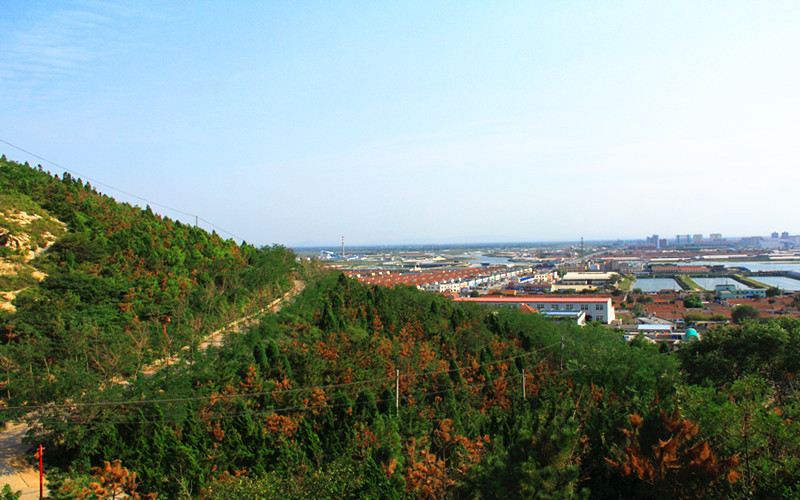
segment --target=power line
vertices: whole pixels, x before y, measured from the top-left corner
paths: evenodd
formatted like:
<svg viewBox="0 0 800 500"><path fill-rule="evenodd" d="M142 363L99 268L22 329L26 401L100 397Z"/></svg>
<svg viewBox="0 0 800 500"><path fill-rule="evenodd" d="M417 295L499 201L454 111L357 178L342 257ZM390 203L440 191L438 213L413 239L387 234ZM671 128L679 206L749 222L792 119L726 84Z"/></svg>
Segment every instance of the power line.
<svg viewBox="0 0 800 500"><path fill-rule="evenodd" d="M347 407L353 408L371 404L371 401L351 402L332 404L306 404L244 412L225 412L201 416L197 414L186 414L179 417L177 413L166 414L175 418L156 418L165 414L151 414L141 415L141 419L134 416L128 419L111 421L94 419L80 420L78 416L66 416L62 418L50 417L37 418L37 422L53 424L57 423L83 425L103 424L108 425L150 424L181 423L188 421L195 417L202 421L229 420L244 416L252 416L276 414L297 411L307 412L323 409ZM459 390L470 389L508 380L516 379L518 375L514 375L470 384L465 384L439 391L425 393L424 397L439 395ZM374 399L375 404L394 402L394 397L386 399ZM407 402L412 398L407 395L402 397L401 401ZM330 399L340 399L348 395L341 395Z"/></svg>
<svg viewBox="0 0 800 500"><path fill-rule="evenodd" d="M98 417L82 417L78 415L46 416L37 417L37 421L47 424L98 425L136 425L182 423L198 418L200 423L207 423L211 421L229 420L245 416L249 417L294 412L304 412L345 407L355 408L370 404L390 403L395 398L379 399L370 401L335 403L332 402L356 395L351 393L332 396L323 404L306 401L300 404L276 408L255 409L248 411L238 411L179 414L175 412L132 415L127 419L111 420L102 420ZM436 391L428 392L423 389L423 394L419 395L422 399L463 390L486 386L519 378L517 374L468 384L463 384ZM142 403L177 402L204 400L218 398L227 402L235 397L239 398L249 395L275 394L275 391L259 393L237 394L221 397L217 395L208 397L192 398L178 398L158 400L147 400L131 402L109 402L89 404L94 406L127 403L131 404ZM558 342L523 354L484 364L457 369L445 370L408 375L405 377L414 378L457 371L476 370L482 367L494 365L522 357L532 355L560 344ZM385 383L397 379L392 377L386 377L346 383L293 389L277 392L280 394L302 392L328 388L351 387L356 385L381 382ZM560 372L555 375L562 375L592 368L586 366ZM555 351L551 351L537 361L537 365L544 363ZM414 397L408 393L400 399L408 403ZM60 407L75 409L77 405L63 405ZM43 406L42 409L55 410L55 406Z"/></svg>
<svg viewBox="0 0 800 500"><path fill-rule="evenodd" d="M101 401L97 402L33 405L0 407L0 412L7 411L44 411L61 409L74 410L82 408L91 408L117 406L122 407L138 405L205 401L216 399L223 401L264 396L276 396L280 395L333 389L386 382L395 381L396 377L389 377L378 378L335 384L288 389L278 389L246 393L224 394L216 394L204 396L177 398L131 400L117 401ZM413 379L470 370L475 370L533 355L556 346L562 342L558 341L549 345L524 353L499 360L472 366L435 371L400 375L400 379ZM594 369L594 367L584 366L560 371L559 376L580 371ZM540 360L538 364L546 360L554 352L550 352ZM345 397L340 395L333 398Z"/></svg>
<svg viewBox="0 0 800 500"><path fill-rule="evenodd" d="M556 343L515 356L487 363L480 364L477 368L488 366L489 366L515 360L519 358L526 357L536 353L553 347L559 344L557 341ZM414 377L414 378L418 377L448 373L459 371L465 371L471 369L477 369L471 366L464 368L457 368L433 372L426 372L415 374L401 375L400 378Z"/></svg>
<svg viewBox="0 0 800 500"><path fill-rule="evenodd" d="M219 400L238 398L256 397L270 395L274 395L330 389L382 381L394 380L394 376L385 378L373 379L354 382L302 388L277 390L232 394L228 395L222 394L216 394L208 396L203 396L178 398L139 400L114 401L62 404L56 405L35 405L6 407L0 408L0 411L12 410L31 411L54 409L75 409L89 407L128 406L147 404L170 403L178 403L200 401L215 399L221 399Z"/></svg>
<svg viewBox="0 0 800 500"><path fill-rule="evenodd" d="M357 407L372 403L370 401L360 402L349 402L333 404L329 402L356 395L351 393L336 395L328 399L329 403L317 404L307 402L286 407L268 408L246 412L225 412L215 413L211 412L201 418L208 420L225 420L247 415L260 415L278 413L285 413L293 411L313 411L318 409L344 407ZM129 419L112 422L118 424L137 423L176 423L188 420L199 414L188 414L172 412L152 413L136 415L131 415ZM518 378L518 374L467 384L463 384L445 389L431 392L425 392L421 396L425 398L460 390L475 388ZM89 416L90 420L83 420L77 415L67 415L61 418L44 416L35 418L38 422L56 423L76 423L80 424L101 423L108 424L112 421L96 419ZM387 399L376 399L374 404L393 402L394 398ZM409 395L403 395L400 400L407 402L413 397ZM539 364L546 360L549 354L536 363ZM178 419L165 419L162 417L177 417L181 415Z"/></svg>
<svg viewBox="0 0 800 500"><path fill-rule="evenodd" d="M214 399L225 400L258 397L269 395L273 396L301 392L307 392L370 384L373 383L395 381L396 377L383 377L345 383L290 389L264 391L226 395L222 394L180 398L152 399L117 401L106 401L82 403L75 403L15 406L1 407L0 411L42 411L62 409L74 410L82 408L105 407L115 406L120 407L149 404L170 403L180 403L210 400ZM481 368L533 355L544 350L551 348L558 344L558 342L532 351L488 363L460 368L403 375L399 378L416 378L449 373L457 371L477 370Z"/></svg>
<svg viewBox="0 0 800 500"><path fill-rule="evenodd" d="M63 166L57 163L20 147L0 138L0 142L12 147L20 151L52 165L82 179L86 179L95 184L114 190L118 192L137 199L151 205L157 206L174 212L191 217L195 217L200 220L206 223L214 229L223 232L240 240L244 241L244 239L237 235L226 230L195 214L189 213L145 198L132 193L81 174Z"/></svg>

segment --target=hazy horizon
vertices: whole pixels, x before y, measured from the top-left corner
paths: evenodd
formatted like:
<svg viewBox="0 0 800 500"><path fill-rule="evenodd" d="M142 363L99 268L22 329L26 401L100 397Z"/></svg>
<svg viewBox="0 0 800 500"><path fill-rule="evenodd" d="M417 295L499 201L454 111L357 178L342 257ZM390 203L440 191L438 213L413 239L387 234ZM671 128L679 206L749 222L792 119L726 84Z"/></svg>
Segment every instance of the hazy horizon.
<svg viewBox="0 0 800 500"><path fill-rule="evenodd" d="M8 2L0 18L5 41L0 51L0 139L123 192L98 187L119 200L144 206L143 199L158 203L162 214L201 226L260 245L338 242L343 235L357 245L413 242L540 241L639 239L656 232L671 239L676 234L764 235L774 231L800 232L793 224L794 187L800 179L799 99L800 3L784 2L555 3L295 3L139 2L122 6L106 1ZM62 174L59 169L1 143L0 154Z"/></svg>

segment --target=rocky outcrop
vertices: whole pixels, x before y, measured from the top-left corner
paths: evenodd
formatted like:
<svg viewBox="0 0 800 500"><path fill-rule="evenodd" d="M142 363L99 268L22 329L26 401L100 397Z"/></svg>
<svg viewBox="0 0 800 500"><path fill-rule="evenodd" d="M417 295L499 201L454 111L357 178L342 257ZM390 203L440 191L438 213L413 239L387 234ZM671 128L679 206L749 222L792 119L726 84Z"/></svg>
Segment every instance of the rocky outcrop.
<svg viewBox="0 0 800 500"><path fill-rule="evenodd" d="M12 235L6 230L0 227L0 247L8 247L15 251L29 247L29 237L26 235Z"/></svg>
<svg viewBox="0 0 800 500"><path fill-rule="evenodd" d="M10 276L25 275L39 281L43 280L46 276L44 273L32 267L29 262L46 251L58 238L51 231L58 232L57 227L66 231L66 226L55 219L49 218L54 224L50 224L43 233L41 228L30 227L33 223L44 218L37 214L29 214L23 211L4 210L0 212L0 249L7 249L0 256L0 276ZM21 290L0 290L0 309L13 312L14 310L13 301L16 295ZM25 229L33 229L36 235L32 238Z"/></svg>

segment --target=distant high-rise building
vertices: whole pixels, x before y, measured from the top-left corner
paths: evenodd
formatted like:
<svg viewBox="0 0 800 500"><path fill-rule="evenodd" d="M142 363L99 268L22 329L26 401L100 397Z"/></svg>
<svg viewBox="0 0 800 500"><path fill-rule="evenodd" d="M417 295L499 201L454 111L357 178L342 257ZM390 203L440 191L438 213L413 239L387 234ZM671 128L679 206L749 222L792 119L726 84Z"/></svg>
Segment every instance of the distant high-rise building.
<svg viewBox="0 0 800 500"><path fill-rule="evenodd" d="M772 232L771 234L771 238L775 239L779 238L779 233L777 232Z"/></svg>
<svg viewBox="0 0 800 500"><path fill-rule="evenodd" d="M658 234L654 234L654 235L647 237L646 238L646 245L650 246L654 246L659 249L659 238Z"/></svg>
<svg viewBox="0 0 800 500"><path fill-rule="evenodd" d="M677 234L675 238L676 244L679 245L682 243L682 235L678 234Z"/></svg>
<svg viewBox="0 0 800 500"><path fill-rule="evenodd" d="M718 241L722 239L722 235L719 233L711 233L710 236L710 240L714 241Z"/></svg>
<svg viewBox="0 0 800 500"><path fill-rule="evenodd" d="M789 233L785 231L781 233L781 238L784 239L788 239L789 237Z"/></svg>
<svg viewBox="0 0 800 500"><path fill-rule="evenodd" d="M662 239L659 239L658 246L659 249L664 248L665 248L668 246L668 242L666 238Z"/></svg>
<svg viewBox="0 0 800 500"><path fill-rule="evenodd" d="M703 235L701 234L694 234L693 237L693 241L696 243L702 242L703 240Z"/></svg>

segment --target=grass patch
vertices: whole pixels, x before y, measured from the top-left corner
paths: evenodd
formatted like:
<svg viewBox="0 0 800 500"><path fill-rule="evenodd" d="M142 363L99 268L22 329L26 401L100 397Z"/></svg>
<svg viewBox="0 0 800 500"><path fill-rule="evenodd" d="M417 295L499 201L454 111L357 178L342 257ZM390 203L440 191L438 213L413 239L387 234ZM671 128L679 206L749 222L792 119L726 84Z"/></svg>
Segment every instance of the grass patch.
<svg viewBox="0 0 800 500"><path fill-rule="evenodd" d="M676 275L674 279L684 290L701 291L707 291L703 288L688 276L686 275Z"/></svg>
<svg viewBox="0 0 800 500"><path fill-rule="evenodd" d="M732 278L752 288L757 288L766 289L770 288L770 286L752 279L752 278L737 274L732 276L734 277Z"/></svg>
<svg viewBox="0 0 800 500"><path fill-rule="evenodd" d="M18 290L38 284L38 280L32 275L33 269L29 267L23 267L16 275L4 275L0 276L0 291L13 291Z"/></svg>
<svg viewBox="0 0 800 500"><path fill-rule="evenodd" d="M633 285L636 280L636 277L632 275L623 275L623 279L619 282L617 286L619 290L626 291L630 291Z"/></svg>

